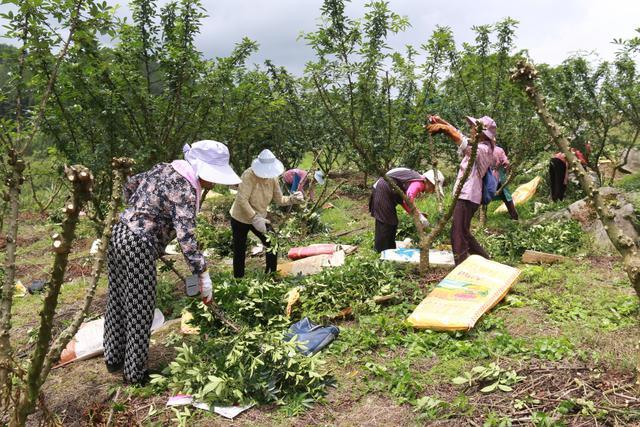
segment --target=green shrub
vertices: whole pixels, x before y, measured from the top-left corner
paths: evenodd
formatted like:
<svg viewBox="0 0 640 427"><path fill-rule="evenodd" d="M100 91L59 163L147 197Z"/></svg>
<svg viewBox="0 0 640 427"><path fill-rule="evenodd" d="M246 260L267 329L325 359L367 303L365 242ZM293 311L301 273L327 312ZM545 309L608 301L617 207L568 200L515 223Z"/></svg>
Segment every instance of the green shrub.
<svg viewBox="0 0 640 427"><path fill-rule="evenodd" d="M572 255L576 253L583 241L583 232L579 223L573 220L565 221L551 222L524 228L517 227L505 230L502 234L484 235L478 233L477 237L492 256L499 260L506 262L513 262L519 259L526 249L565 255Z"/></svg>
<svg viewBox="0 0 640 427"><path fill-rule="evenodd" d="M207 339L201 339L190 345L186 343L177 348L177 357L166 369L168 376L156 376L152 381L157 387L194 395L197 400L213 404L230 404L254 402L264 403L273 402L284 404L300 395L315 400L323 396L327 385L331 384L332 378L324 368L325 363L321 355L305 356L296 349L296 344L284 341L285 330L269 330L261 326L243 329L240 333L220 335L218 330L212 329L208 313L200 304L201 311L192 310L196 313L196 323L201 329L201 334Z"/></svg>

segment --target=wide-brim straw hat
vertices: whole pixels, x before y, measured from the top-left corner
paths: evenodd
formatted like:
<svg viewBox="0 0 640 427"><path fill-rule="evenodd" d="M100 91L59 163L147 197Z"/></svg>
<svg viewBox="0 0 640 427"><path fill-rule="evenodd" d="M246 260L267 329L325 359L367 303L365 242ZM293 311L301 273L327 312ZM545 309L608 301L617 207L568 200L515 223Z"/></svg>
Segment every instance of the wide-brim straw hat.
<svg viewBox="0 0 640 427"><path fill-rule="evenodd" d="M478 119L474 118L470 116L467 116L466 119L470 125L476 126L478 121L483 124L483 129L482 133L491 141L495 143L497 131L497 127L496 123L492 118L488 116L484 116Z"/></svg>
<svg viewBox="0 0 640 427"><path fill-rule="evenodd" d="M424 178L428 180L432 184L433 184L436 190L440 195L444 195L444 191L443 186L445 178L441 171L437 170L437 184L436 186L435 174L433 169L427 171L423 174Z"/></svg>
<svg viewBox="0 0 640 427"><path fill-rule="evenodd" d="M190 146L187 144L183 148L185 159L194 167L199 178L205 181L218 184L229 185L236 185L241 183L241 179L232 168L229 163L230 156L229 151L226 145L220 142L212 140L203 140L195 143Z"/></svg>
<svg viewBox="0 0 640 427"><path fill-rule="evenodd" d="M285 169L283 165L270 150L266 149L259 154L257 158L252 161L251 167L255 175L260 178L274 178L279 176L283 173Z"/></svg>

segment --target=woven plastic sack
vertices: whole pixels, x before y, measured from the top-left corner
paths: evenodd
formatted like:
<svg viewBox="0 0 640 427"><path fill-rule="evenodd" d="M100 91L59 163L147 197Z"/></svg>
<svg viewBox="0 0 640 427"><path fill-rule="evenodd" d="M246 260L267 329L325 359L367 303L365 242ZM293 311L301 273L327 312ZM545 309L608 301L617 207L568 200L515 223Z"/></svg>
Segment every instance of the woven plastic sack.
<svg viewBox="0 0 640 427"><path fill-rule="evenodd" d="M535 194L538 186L541 180L541 176L536 176L535 178L528 182L516 188L512 195L512 198L515 205L521 205L525 203L532 198ZM493 212L497 213L504 212L508 212L506 207L503 203Z"/></svg>
<svg viewBox="0 0 640 427"><path fill-rule="evenodd" d="M277 270L281 276L304 276L319 273L325 268L337 267L345 264L345 252L341 250L331 254L324 254L312 256L289 262L279 264Z"/></svg>
<svg viewBox="0 0 640 427"><path fill-rule="evenodd" d="M313 244L302 247L294 247L290 249L287 256L292 260L296 260L317 255L321 255L323 254L330 255L341 250L345 252L345 254L349 254L357 250L357 246L336 244L332 243L322 243L318 244Z"/></svg>
<svg viewBox="0 0 640 427"><path fill-rule="evenodd" d="M294 247L290 249L287 255L289 259L294 260L322 254L332 254L338 250L339 250L339 245L331 243L329 244L316 244L308 246L302 247Z"/></svg>
<svg viewBox="0 0 640 427"><path fill-rule="evenodd" d="M433 290L416 308L406 321L416 328L438 330L468 330L474 327L479 318L494 306L506 295L510 288L517 280L521 273L518 269L486 259L477 255L471 255L444 278Z"/></svg>
<svg viewBox="0 0 640 427"><path fill-rule="evenodd" d="M412 248L397 248L395 249L387 249L382 251L380 255L381 260L395 261L395 262L419 264L420 260L420 249ZM452 268L455 264L453 253L450 251L444 251L432 249L429 252L429 263L431 266L438 267Z"/></svg>

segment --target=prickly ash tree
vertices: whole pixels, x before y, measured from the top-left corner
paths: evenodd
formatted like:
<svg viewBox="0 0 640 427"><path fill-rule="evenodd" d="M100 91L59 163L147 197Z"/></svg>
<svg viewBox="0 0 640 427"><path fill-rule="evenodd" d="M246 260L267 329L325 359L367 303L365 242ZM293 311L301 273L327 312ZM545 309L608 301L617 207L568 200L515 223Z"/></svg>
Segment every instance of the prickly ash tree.
<svg viewBox="0 0 640 427"><path fill-rule="evenodd" d="M602 222L609 238L613 245L622 256L625 270L636 293L640 298L640 248L635 240L623 233L614 220L615 216L611 209L606 205L597 185L584 169L571 150L569 141L563 135L559 126L551 116L546 106L544 97L540 93L536 84L537 71L532 64L521 60L510 78L522 87L526 94L534 104L538 115L555 143L568 160L571 170L577 175L580 185L587 195L596 212L597 216Z"/></svg>
<svg viewBox="0 0 640 427"><path fill-rule="evenodd" d="M429 268L429 250L431 249L433 241L438 237L451 218L463 187L469 177L475 163L480 136L483 130L482 123L478 122L475 136L472 142L472 146L469 160L466 168L455 190L454 196L450 205L446 212L439 220L426 237L421 233L421 238L420 245L421 249L420 264L420 270L422 274L425 274ZM414 212L414 223L416 216Z"/></svg>
<svg viewBox="0 0 640 427"><path fill-rule="evenodd" d="M40 374L41 382L44 382L49 373L52 366L60 357L62 351L77 332L87 314L93 300L105 264L108 247L112 232L112 228L116 221L122 200L122 188L127 178L131 173L131 168L135 163L133 159L124 157L120 158L113 158L112 162L113 174L111 197L109 204L108 213L104 221L98 250L94 257L90 281L81 310L77 313L72 322L55 340L49 349Z"/></svg>
<svg viewBox="0 0 640 427"><path fill-rule="evenodd" d="M5 271L5 278L2 289L0 304L0 407L4 406L9 400L8 392L11 381L10 376L12 361L12 351L10 341L11 319L11 311L15 277L16 249L16 243L18 228L18 216L21 187L24 180L23 173L26 167L24 161L14 149L10 149L8 155L8 164L10 168L6 181L8 191L4 196L9 205L4 267Z"/></svg>
<svg viewBox="0 0 640 427"><path fill-rule="evenodd" d="M76 315L71 324L51 343L54 316L72 242L74 238L80 212L91 197L93 178L91 172L82 166L73 166L65 169L66 177L73 185L73 194L64 209L66 216L62 226L62 234L53 234L52 252L56 255L43 308L40 314L40 324L36 346L31 356L26 372L14 360L11 369L15 378L11 390L7 390L11 402L9 406L11 421L11 425L23 425L28 415L34 411L40 397L40 391L53 365L59 358L62 350L78 330L87 313L93 299L106 259L106 250L111 234L111 230L120 208L123 183L131 172L133 160L126 158L113 158L113 183L109 211L104 223L99 249L94 259L91 278L82 308Z"/></svg>
<svg viewBox="0 0 640 427"><path fill-rule="evenodd" d="M34 351L31 356L26 374L13 388L13 402L15 406L11 415L11 425L24 425L29 414L33 412L38 401L40 390L45 378L41 374L49 348L50 341L52 337L53 323L59 295L67 265L72 242L75 238L75 233L79 218L79 213L91 197L91 191L93 183L93 176L88 169L80 165L65 167L65 173L73 188L72 195L64 208L65 218L62 224L62 233L53 235L52 251L55 255L51 276L47 286L48 290L40 314L39 328Z"/></svg>

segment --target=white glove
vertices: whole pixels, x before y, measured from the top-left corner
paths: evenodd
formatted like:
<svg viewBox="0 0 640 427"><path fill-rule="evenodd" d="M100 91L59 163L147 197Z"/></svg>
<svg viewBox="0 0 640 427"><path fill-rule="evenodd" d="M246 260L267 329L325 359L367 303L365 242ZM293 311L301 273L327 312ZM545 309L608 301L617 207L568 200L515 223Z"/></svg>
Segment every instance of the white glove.
<svg viewBox="0 0 640 427"><path fill-rule="evenodd" d="M267 232L266 225L270 223L271 222L264 217L258 214L257 214L253 217L252 222L252 224L255 229L259 232L264 234Z"/></svg>
<svg viewBox="0 0 640 427"><path fill-rule="evenodd" d="M419 220L423 227L428 228L426 227L430 227L430 223L427 219L423 214L420 214Z"/></svg>
<svg viewBox="0 0 640 427"><path fill-rule="evenodd" d="M200 295L201 294L202 301L206 304L210 303L212 300L212 282L208 271L199 274Z"/></svg>
<svg viewBox="0 0 640 427"><path fill-rule="evenodd" d="M297 191L293 193L292 194L290 199L292 204L300 204L304 202L304 196L302 192L301 191Z"/></svg>

